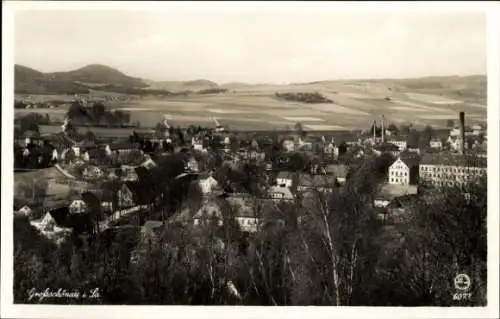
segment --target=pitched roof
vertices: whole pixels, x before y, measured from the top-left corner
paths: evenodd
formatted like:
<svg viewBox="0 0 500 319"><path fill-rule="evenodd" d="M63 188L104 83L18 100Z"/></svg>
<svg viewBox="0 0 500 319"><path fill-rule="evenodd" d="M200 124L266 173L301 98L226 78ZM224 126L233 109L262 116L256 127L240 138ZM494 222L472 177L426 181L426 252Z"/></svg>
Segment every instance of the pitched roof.
<svg viewBox="0 0 500 319"><path fill-rule="evenodd" d="M347 165L341 164L328 164L325 169L328 174L331 174L337 177L338 178L346 178L348 173L348 169Z"/></svg>
<svg viewBox="0 0 500 319"><path fill-rule="evenodd" d="M304 174L300 174L299 177L299 184L300 186L317 187L333 187L334 183L335 183L335 179L333 176L325 175L316 175Z"/></svg>
<svg viewBox="0 0 500 319"><path fill-rule="evenodd" d="M292 194L290 189L286 187L272 186L269 188L269 192L272 193L281 193L283 194L285 199L291 199L293 198L293 194Z"/></svg>
<svg viewBox="0 0 500 319"><path fill-rule="evenodd" d="M255 211L254 211L252 206L248 199L242 196L229 196L225 198L229 204L235 210L234 212L237 218L238 217L254 217L255 215Z"/></svg>
<svg viewBox="0 0 500 319"><path fill-rule="evenodd" d="M278 173L277 178L287 178L291 179L292 178L294 173L292 172L286 171L282 171Z"/></svg>
<svg viewBox="0 0 500 319"><path fill-rule="evenodd" d="M397 151L399 150L399 147L391 143L385 143L376 147L375 148L376 150L384 152Z"/></svg>
<svg viewBox="0 0 500 319"><path fill-rule="evenodd" d="M198 211L197 211L193 217L195 218L208 217L208 218L215 217L222 218L220 205L217 202L213 201L209 201L204 203Z"/></svg>
<svg viewBox="0 0 500 319"><path fill-rule="evenodd" d="M470 154L456 154L448 153L444 154L442 153L432 154L426 153L428 154L424 154L420 163L422 165L434 165L453 166L476 167L487 167L487 158L483 158L474 156Z"/></svg>

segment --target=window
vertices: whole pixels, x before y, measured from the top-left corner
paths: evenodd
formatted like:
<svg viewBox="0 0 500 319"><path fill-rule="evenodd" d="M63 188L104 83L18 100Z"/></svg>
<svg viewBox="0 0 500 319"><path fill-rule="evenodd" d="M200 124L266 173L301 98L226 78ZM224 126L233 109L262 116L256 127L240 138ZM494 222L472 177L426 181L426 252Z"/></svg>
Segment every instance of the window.
<svg viewBox="0 0 500 319"><path fill-rule="evenodd" d="M394 182L394 178L391 178L391 182Z"/></svg>

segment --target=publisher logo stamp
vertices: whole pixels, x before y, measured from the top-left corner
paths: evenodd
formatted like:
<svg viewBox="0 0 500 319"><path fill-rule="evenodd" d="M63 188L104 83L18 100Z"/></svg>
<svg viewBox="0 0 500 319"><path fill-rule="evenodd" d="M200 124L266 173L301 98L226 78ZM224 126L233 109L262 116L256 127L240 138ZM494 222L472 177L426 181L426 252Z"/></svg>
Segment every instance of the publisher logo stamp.
<svg viewBox="0 0 500 319"><path fill-rule="evenodd" d="M458 274L454 279L454 286L457 291L457 292L453 294L453 300L470 300L472 294L467 292L470 289L471 285L471 281L470 277L466 274Z"/></svg>

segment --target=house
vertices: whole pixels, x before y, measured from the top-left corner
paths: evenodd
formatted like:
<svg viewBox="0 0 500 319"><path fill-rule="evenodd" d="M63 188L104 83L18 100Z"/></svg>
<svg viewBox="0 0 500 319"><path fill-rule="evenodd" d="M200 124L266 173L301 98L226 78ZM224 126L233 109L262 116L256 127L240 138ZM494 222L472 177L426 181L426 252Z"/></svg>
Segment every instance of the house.
<svg viewBox="0 0 500 319"><path fill-rule="evenodd" d="M202 151L205 150L204 144L203 141L195 137L193 137L191 143L194 150Z"/></svg>
<svg viewBox="0 0 500 319"><path fill-rule="evenodd" d="M293 183L293 178L294 174L292 172L282 171L283 172L279 172L277 177L276 180L276 185L280 186L281 187L291 188Z"/></svg>
<svg viewBox="0 0 500 319"><path fill-rule="evenodd" d="M215 191L219 185L218 184L217 180L211 174L207 177L199 180L199 184L201 191L203 195L208 195Z"/></svg>
<svg viewBox="0 0 500 319"><path fill-rule="evenodd" d="M461 147L461 140L460 136L452 136L450 135L447 140L446 143L452 150L459 151ZM467 148L467 143L464 143L465 148Z"/></svg>
<svg viewBox="0 0 500 319"><path fill-rule="evenodd" d="M388 174L388 184L416 184L418 181L419 157L415 156L401 156L389 167Z"/></svg>
<svg viewBox="0 0 500 319"><path fill-rule="evenodd" d="M436 138L431 138L429 145L431 148L436 149L441 149L443 148L443 144L441 140L442 139Z"/></svg>
<svg viewBox="0 0 500 319"><path fill-rule="evenodd" d="M156 162L148 155L146 155L146 160L139 166L145 167L147 169L151 169L158 166L157 165Z"/></svg>
<svg viewBox="0 0 500 319"><path fill-rule="evenodd" d="M291 140L284 140L283 143L283 149L287 152L291 152L295 151L295 141Z"/></svg>
<svg viewBox="0 0 500 319"><path fill-rule="evenodd" d="M245 232L254 233L260 230L260 227L262 223L262 218L256 215L256 213L253 208L250 204L245 196L229 196L225 199L233 210L236 221L240 227L241 230Z"/></svg>
<svg viewBox="0 0 500 319"><path fill-rule="evenodd" d="M471 127L472 131L472 135L476 136L480 135L484 133L484 130L482 126L478 124L475 124Z"/></svg>
<svg viewBox="0 0 500 319"><path fill-rule="evenodd" d="M24 216L28 216L28 217L32 215L33 214L33 210L30 206L26 205L24 205L19 209L15 211L16 216L17 215Z"/></svg>
<svg viewBox="0 0 500 319"><path fill-rule="evenodd" d="M398 156L400 152L400 151L399 147L394 144L390 143L385 143L375 147L374 150L373 150L376 155L379 156L384 153L386 153L390 154L394 156Z"/></svg>
<svg viewBox="0 0 500 319"><path fill-rule="evenodd" d="M62 215L56 214L53 212L47 212L41 219L37 220L30 221L31 225L40 231L40 233L50 239L59 244L72 232L72 229L68 226L66 221L67 217Z"/></svg>
<svg viewBox="0 0 500 319"><path fill-rule="evenodd" d="M304 140L300 137L298 138L298 142L297 144L300 149L311 150L312 148L313 143L309 140Z"/></svg>
<svg viewBox="0 0 500 319"><path fill-rule="evenodd" d="M420 180L426 181L436 186L444 186L463 185L469 182L476 181L481 177L487 175L487 158L474 156L470 154L425 154L422 158L419 168L419 176Z"/></svg>
<svg viewBox="0 0 500 319"><path fill-rule="evenodd" d="M187 161L185 165L185 170L191 172L199 172L199 166L197 160L193 157L191 156Z"/></svg>
<svg viewBox="0 0 500 319"><path fill-rule="evenodd" d="M87 205L83 200L79 199L72 201L68 208L70 214L82 214L87 212Z"/></svg>
<svg viewBox="0 0 500 319"><path fill-rule="evenodd" d="M334 176L338 184L344 184L346 181L348 172L348 168L347 165L343 164L330 164L325 167L325 173L328 175Z"/></svg>
<svg viewBox="0 0 500 319"><path fill-rule="evenodd" d="M122 165L121 167L122 175L122 180L125 181L137 181L139 177L138 177L135 166Z"/></svg>
<svg viewBox="0 0 500 319"><path fill-rule="evenodd" d="M285 201L292 200L295 198L291 192L290 188L286 187L276 186L271 186L268 191L269 197L276 201L280 201L285 200Z"/></svg>
<svg viewBox="0 0 500 319"><path fill-rule="evenodd" d="M299 174L297 190L302 192L310 190L317 190L321 192L332 192L337 179L334 176L324 175Z"/></svg>
<svg viewBox="0 0 500 319"><path fill-rule="evenodd" d="M220 205L216 201L210 200L204 203L201 208L197 211L193 217L193 224L196 226L203 225L207 225L211 220L215 220L218 226L221 226L223 223L223 219Z"/></svg>
<svg viewBox="0 0 500 319"><path fill-rule="evenodd" d="M399 148L399 151L402 151L406 149L407 147L407 141L402 139L391 139L393 140L389 140L388 142L395 145Z"/></svg>
<svg viewBox="0 0 500 319"><path fill-rule="evenodd" d="M92 179L100 178L100 177L104 176L104 172L97 166L89 165L85 167L82 172L82 176L85 178Z"/></svg>
<svg viewBox="0 0 500 319"><path fill-rule="evenodd" d="M118 198L117 204L117 208L123 208L135 206L134 195L130 187L129 187L132 183L128 182L122 184L122 187L118 190L117 195L117 200Z"/></svg>
<svg viewBox="0 0 500 319"><path fill-rule="evenodd" d="M339 147L335 144L333 142L329 142L324 148L324 152L325 154L333 157L334 158L338 158L339 154Z"/></svg>

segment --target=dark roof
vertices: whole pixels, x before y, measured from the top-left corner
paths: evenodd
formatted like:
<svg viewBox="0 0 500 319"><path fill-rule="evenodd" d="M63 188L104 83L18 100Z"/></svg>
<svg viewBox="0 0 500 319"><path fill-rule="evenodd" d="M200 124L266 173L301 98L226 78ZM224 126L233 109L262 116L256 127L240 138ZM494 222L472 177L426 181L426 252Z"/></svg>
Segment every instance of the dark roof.
<svg viewBox="0 0 500 319"><path fill-rule="evenodd" d="M403 152L405 153L401 153L399 159L404 162L409 168L417 166L420 164L420 158L418 155L418 154L410 152Z"/></svg>
<svg viewBox="0 0 500 319"><path fill-rule="evenodd" d="M278 173L277 178L293 178L294 173L292 172L286 171L282 171Z"/></svg>
<svg viewBox="0 0 500 319"><path fill-rule="evenodd" d="M471 155L465 154L466 155L458 154L452 154L450 153L446 154L440 153L435 154L424 154L420 163L420 164L427 165L434 165L453 166L476 167L487 167L487 158L482 158Z"/></svg>
<svg viewBox="0 0 500 319"><path fill-rule="evenodd" d="M125 184L130 190L132 192L134 201L137 205L146 205L150 203L151 203L155 196L155 195L151 187L148 187L144 182L136 181L129 181L125 182Z"/></svg>
<svg viewBox="0 0 500 319"><path fill-rule="evenodd" d="M385 143L381 145L380 145L375 148L376 150L384 152L397 151L399 150L399 147L391 143Z"/></svg>
<svg viewBox="0 0 500 319"><path fill-rule="evenodd" d="M58 226L63 227L72 227L70 226L69 217L69 209L66 205L66 207L61 207L50 210L49 212L52 217L55 221Z"/></svg>

